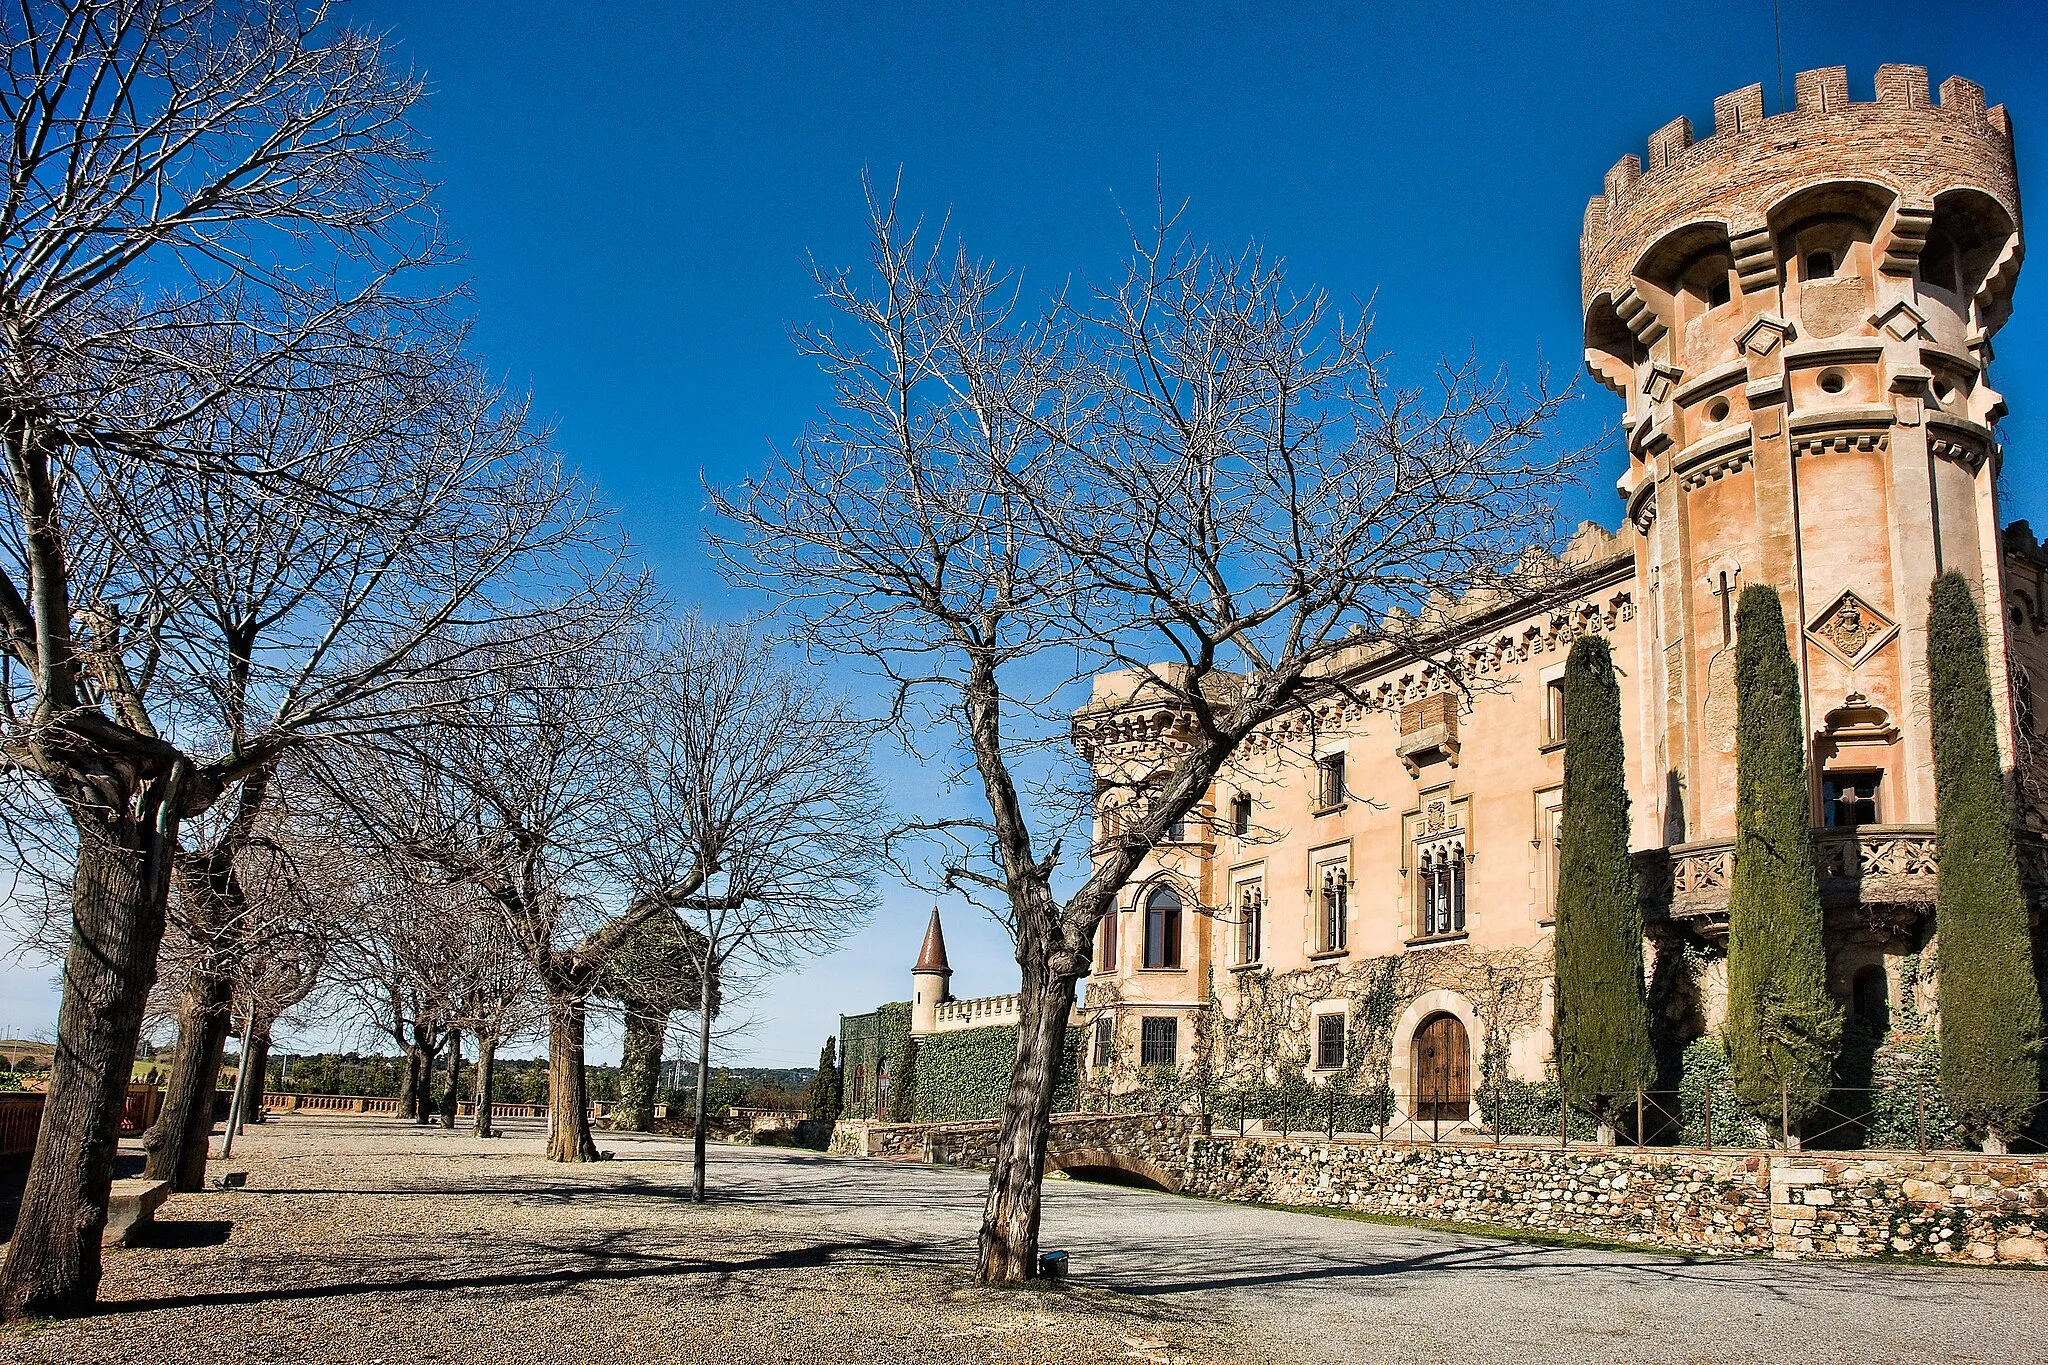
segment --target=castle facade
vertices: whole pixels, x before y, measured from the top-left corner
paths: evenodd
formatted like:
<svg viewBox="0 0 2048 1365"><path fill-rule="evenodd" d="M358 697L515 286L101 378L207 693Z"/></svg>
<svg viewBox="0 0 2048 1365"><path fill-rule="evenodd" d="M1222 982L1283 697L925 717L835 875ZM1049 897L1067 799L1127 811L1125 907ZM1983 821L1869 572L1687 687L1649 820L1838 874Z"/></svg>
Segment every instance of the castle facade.
<svg viewBox="0 0 2048 1365"><path fill-rule="evenodd" d="M1711 136L1678 118L1613 167L1586 209L1580 242L1586 364L1624 403L1620 529L1584 524L1559 559L1528 562L1530 588L1496 585L1432 607L1437 664L1364 644L1338 659L1322 701L1249 742L1168 844L1155 848L1104 927L1077 1020L1087 1083L1114 1092L1171 1071L1216 1087L1335 1084L1391 1098L1392 1122L1483 1123L1489 1077L1539 1081L1551 1056L1551 959L1564 755L1562 676L1569 645L1585 633L1607 637L1617 665L1657 1036L1674 1048L1718 1026L1736 820L1734 608L1743 585L1778 588L1802 680L1832 987L1851 1015L1876 1027L1927 989L1918 961L1931 936L1937 859L1925 620L1933 578L1957 568L1980 590L2004 747L2023 793L2037 785L2031 674L2048 677L2048 562L2023 524L2002 530L1998 502L2000 396L1989 381L1993 339L2007 316L2024 245L2010 119L1969 80L1949 78L1933 99L1922 67L1884 66L1869 100L1853 100L1843 68L1799 73L1796 108L1766 118L1760 85L1717 99ZM1122 776L1171 735L1175 718L1130 671L1101 677L1074 723L1075 744L1100 773ZM911 1036L1015 1023L1015 997L955 1001L934 911L906 1020ZM2040 806L2029 799L2021 846L2031 895L2041 900Z"/></svg>
<svg viewBox="0 0 2048 1365"><path fill-rule="evenodd" d="M1588 632L1608 638L1617 663L1658 1030L1676 1045L1718 1025L1735 821L1734 605L1746 583L1780 590L1802 679L1833 988L1849 1011L1877 1026L1922 983L1913 966L1931 934L1936 858L1925 622L1932 579L1958 568L1981 590L2005 750L2024 780L2033 774L2030 669L2048 668L2047 564L2023 526L2001 534L1992 339L2007 316L2023 246L2010 121L1972 82L1951 77L1932 100L1923 68L1885 66L1870 100L1853 100L1842 68L1799 74L1796 109L1766 118L1759 85L1716 100L1713 134L1699 140L1681 117L1617 164L1587 208L1580 240L1586 364L1624 403L1620 530L1584 525L1536 594L1486 588L1438 605L1433 623L1446 668L1363 648L1336 665L1344 683L1314 710L1250 743L1171 843L1155 850L1103 932L1081 1013L1090 1066L1103 1072L1199 1062L1220 1086L1359 1077L1391 1090L1395 1121L1482 1122L1486 1074L1540 1080L1550 1055L1551 959L1564 750L1562 676L1568 646ZM1141 675L1102 676L1074 736L1101 772L1127 764L1173 722L1148 704Z"/></svg>

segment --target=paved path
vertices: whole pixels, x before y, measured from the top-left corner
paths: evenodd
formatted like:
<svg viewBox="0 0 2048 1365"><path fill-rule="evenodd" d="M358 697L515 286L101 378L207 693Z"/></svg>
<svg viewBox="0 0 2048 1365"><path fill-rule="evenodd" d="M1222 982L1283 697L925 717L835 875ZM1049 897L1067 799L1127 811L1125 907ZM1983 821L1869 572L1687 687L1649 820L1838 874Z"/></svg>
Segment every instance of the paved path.
<svg viewBox="0 0 2048 1365"><path fill-rule="evenodd" d="M1078 1281L1163 1300L1186 1314L1221 1314L1303 1365L1388 1361L2048 1361L2048 1276L2038 1272L1693 1258L1545 1247L1203 1201L1065 1180L1048 1184L1043 1245L1069 1249ZM726 1199L810 1209L822 1228L924 1239L969 1258L985 1180L974 1172L719 1147L714 1180ZM621 1160L639 1155L621 1142Z"/></svg>

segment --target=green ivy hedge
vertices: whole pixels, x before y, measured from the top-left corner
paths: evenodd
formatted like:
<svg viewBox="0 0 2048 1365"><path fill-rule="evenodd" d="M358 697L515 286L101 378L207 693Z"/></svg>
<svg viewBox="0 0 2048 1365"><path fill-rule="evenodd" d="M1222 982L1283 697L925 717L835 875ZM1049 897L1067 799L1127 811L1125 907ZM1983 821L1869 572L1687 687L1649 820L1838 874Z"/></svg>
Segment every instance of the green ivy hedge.
<svg viewBox="0 0 2048 1365"><path fill-rule="evenodd" d="M1015 1026L992 1026L930 1035L915 1040L912 1114L918 1121L966 1121L1000 1117L1007 1098L1019 1038ZM1055 1113L1074 1110L1084 1030L1070 1027L1066 1033L1053 1105Z"/></svg>

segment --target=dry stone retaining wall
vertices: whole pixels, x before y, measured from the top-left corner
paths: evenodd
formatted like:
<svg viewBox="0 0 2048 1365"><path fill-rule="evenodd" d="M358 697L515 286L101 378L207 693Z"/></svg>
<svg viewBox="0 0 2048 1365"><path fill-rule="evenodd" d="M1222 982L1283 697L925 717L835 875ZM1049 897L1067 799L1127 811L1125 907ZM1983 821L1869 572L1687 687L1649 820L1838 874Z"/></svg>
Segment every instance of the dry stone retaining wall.
<svg viewBox="0 0 2048 1365"><path fill-rule="evenodd" d="M1959 1153L1834 1156L1799 1153L1444 1143L1439 1144L1212 1135L1194 1115L1058 1116L1048 1148L1048 1168L1113 1165L1185 1193L1232 1201L1323 1208L1572 1235L1707 1254L1765 1253L1787 1258L1923 1257L1961 1263L2048 1266L2048 1157L1988 1157ZM904 1125L841 1121L832 1149L847 1154L985 1168L992 1158L997 1124Z"/></svg>

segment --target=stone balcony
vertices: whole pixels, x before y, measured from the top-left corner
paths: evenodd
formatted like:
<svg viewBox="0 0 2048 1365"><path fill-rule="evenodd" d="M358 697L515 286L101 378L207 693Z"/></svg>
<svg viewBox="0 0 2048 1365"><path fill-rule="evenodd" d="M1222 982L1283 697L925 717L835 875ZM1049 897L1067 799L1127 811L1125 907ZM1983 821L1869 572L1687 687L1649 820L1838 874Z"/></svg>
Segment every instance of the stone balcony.
<svg viewBox="0 0 2048 1365"><path fill-rule="evenodd" d="M1831 925L1907 932L1934 911L1938 862L1936 831L1932 825L1869 825L1840 830L1816 830L1814 836L1821 897ZM1682 927L1709 939L1726 939L1729 891L1734 867L1734 839L1695 842L1636 854L1646 923ZM2036 835L2021 833L2019 843L2022 882L2036 911L2048 900L2048 845Z"/></svg>

